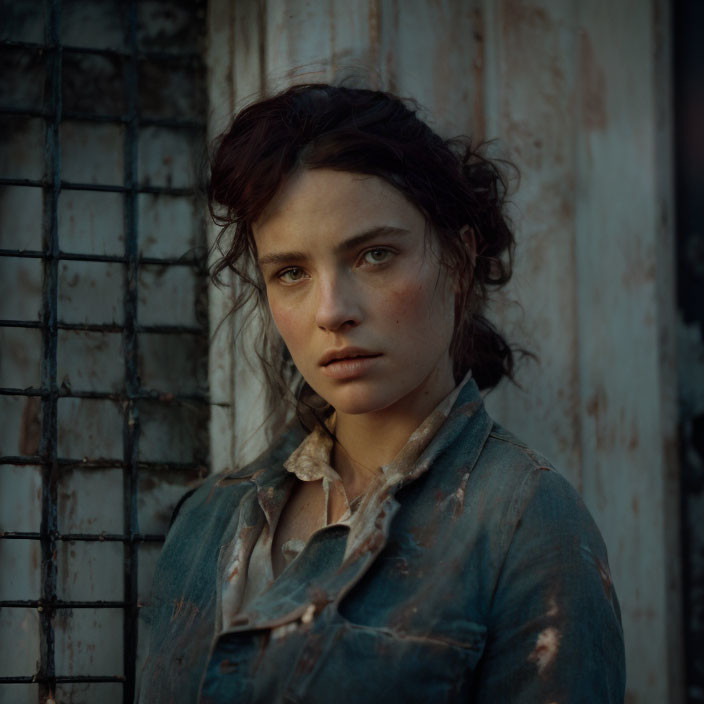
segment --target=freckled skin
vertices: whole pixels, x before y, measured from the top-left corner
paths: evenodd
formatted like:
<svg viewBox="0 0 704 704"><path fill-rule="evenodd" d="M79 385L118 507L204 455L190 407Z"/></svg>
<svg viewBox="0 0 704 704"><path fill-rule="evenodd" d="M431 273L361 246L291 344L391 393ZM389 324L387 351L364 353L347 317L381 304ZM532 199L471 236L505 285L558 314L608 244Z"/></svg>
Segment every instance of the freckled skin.
<svg viewBox="0 0 704 704"><path fill-rule="evenodd" d="M344 434L354 416L357 435L364 434L364 428L401 427L403 442L432 409L454 386L449 348L454 322L454 295L452 285L433 250L434 242L427 242L425 218L398 190L376 177L322 169L300 171L290 177L253 228L259 261L272 253L299 252L305 256L295 261L261 265L272 317L298 368L308 383L338 411L338 438ZM381 355L363 376L345 380L331 379L322 372L319 360L326 351L352 345ZM407 231L401 236L379 236L350 251L339 252L339 245L360 233L376 227L392 227ZM378 265L374 258L385 259Z"/></svg>

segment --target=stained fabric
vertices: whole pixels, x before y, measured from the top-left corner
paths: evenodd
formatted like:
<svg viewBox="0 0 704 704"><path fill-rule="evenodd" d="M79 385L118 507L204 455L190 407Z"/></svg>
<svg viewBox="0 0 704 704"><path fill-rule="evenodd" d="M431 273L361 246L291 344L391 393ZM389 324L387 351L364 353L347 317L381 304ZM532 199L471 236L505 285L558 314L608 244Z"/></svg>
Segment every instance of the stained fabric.
<svg viewBox="0 0 704 704"><path fill-rule="evenodd" d="M285 503L297 478L283 466L306 438L298 428L289 429L270 451L242 471L210 477L181 503L159 560L147 616L151 640L140 683L139 702L351 702L623 702L625 685L623 641L619 608L601 535L575 489L542 458L492 421L485 411L475 382L469 379L420 454L381 491L366 494L352 524L333 524L317 530L279 576L242 605L247 580L236 579L247 567L261 533ZM228 580L238 588L223 589Z"/></svg>
<svg viewBox="0 0 704 704"><path fill-rule="evenodd" d="M469 371L462 382L445 397L411 435L403 447L388 465L380 467L366 491L352 502L348 501L341 478L331 465L333 442L331 433L335 427L335 414L326 421L327 430L318 425L301 443L284 463L284 468L302 481L322 481L326 504L317 522L321 529L328 526L330 491L337 491L342 498L346 509L337 524L349 526L353 536L365 536L365 526L374 524L380 504L378 497L384 495L403 478L411 474L419 457L439 428L446 420L457 397L472 375ZM222 585L223 595L222 629L227 628L240 609L244 608L260 593L269 587L274 578L271 554L273 537L286 502L273 506L258 496L260 507L267 520L250 554L246 569L238 569L239 553L234 551L226 571L229 576ZM286 542L282 549L287 566L306 547L303 541L294 539ZM347 553L355 548L354 542L349 542L346 548Z"/></svg>

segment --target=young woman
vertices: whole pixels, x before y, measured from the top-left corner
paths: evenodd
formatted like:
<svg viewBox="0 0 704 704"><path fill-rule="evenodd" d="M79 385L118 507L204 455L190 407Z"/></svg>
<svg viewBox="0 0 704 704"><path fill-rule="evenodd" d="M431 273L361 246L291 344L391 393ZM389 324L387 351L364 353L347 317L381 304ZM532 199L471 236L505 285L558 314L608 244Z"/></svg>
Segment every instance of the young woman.
<svg viewBox="0 0 704 704"><path fill-rule="evenodd" d="M151 644L141 683L141 702L561 702L623 702L624 654L618 602L612 586L603 541L580 497L548 462L490 420L479 394L513 373L510 345L482 315L490 289L509 280L513 236L503 212L505 183L497 167L462 140L442 141L402 100L384 92L306 84L257 102L240 112L219 141L212 166L210 197L226 252L216 270L233 268L246 288L236 305L253 295L266 327L259 352L275 399L296 404L298 418L251 466L211 478L179 503L157 568L151 611Z"/></svg>

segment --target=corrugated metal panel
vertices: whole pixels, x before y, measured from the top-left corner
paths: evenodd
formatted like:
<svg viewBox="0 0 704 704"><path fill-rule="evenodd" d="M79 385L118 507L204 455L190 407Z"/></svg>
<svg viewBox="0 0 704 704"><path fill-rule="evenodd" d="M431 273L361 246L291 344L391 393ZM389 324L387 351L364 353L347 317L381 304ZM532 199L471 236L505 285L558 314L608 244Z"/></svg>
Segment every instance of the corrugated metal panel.
<svg viewBox="0 0 704 704"><path fill-rule="evenodd" d="M212 47L209 61L213 67L229 66L218 127L225 123L225 114L260 87L276 87L303 80L325 80L347 73L348 65L369 82L418 99L441 132L500 139L499 151L515 161L523 175L513 210L519 241L515 279L493 308L510 336L539 354L540 364L526 363L518 374L523 390L505 384L489 397L493 415L550 458L581 489L604 534L623 610L629 665L628 702L680 701L677 523L677 470L673 458L674 426L672 346L673 295L671 257L672 216L669 131L668 3L664 0L620 3L504 0L440 1L361 0L344 4L271 1L239 3L232 33L249 38L227 57L223 45ZM234 461L247 459L236 445L231 450ZM219 16L217 1L211 5L212 17Z"/></svg>

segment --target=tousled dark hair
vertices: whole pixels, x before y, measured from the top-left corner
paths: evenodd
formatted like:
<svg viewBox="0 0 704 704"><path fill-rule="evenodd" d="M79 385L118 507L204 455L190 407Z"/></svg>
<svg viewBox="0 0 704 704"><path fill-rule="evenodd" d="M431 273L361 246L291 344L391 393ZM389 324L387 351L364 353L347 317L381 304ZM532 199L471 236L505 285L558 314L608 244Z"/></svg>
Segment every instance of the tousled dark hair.
<svg viewBox="0 0 704 704"><path fill-rule="evenodd" d="M456 281L455 327L450 349L455 379L459 381L470 368L480 389L493 388L504 376L513 379L514 351L484 314L491 289L503 286L511 278L514 236L506 214L507 181L500 163L485 156L485 144L475 147L466 136L443 141L417 114L416 105L383 91L318 84L297 85L247 106L236 115L230 127L215 141L207 196L212 217L222 229L215 243L220 255L210 270L216 283L224 269L232 269L241 281L232 311L240 309L255 295L260 313L266 317L266 291L257 267L252 227L286 179L299 168L324 168L376 176L394 186L424 215L438 242L441 260ZM270 320L265 321L265 334L256 353L263 366L272 399L286 394L297 375L281 339L275 335ZM312 390L299 378L298 405L311 406Z"/></svg>

